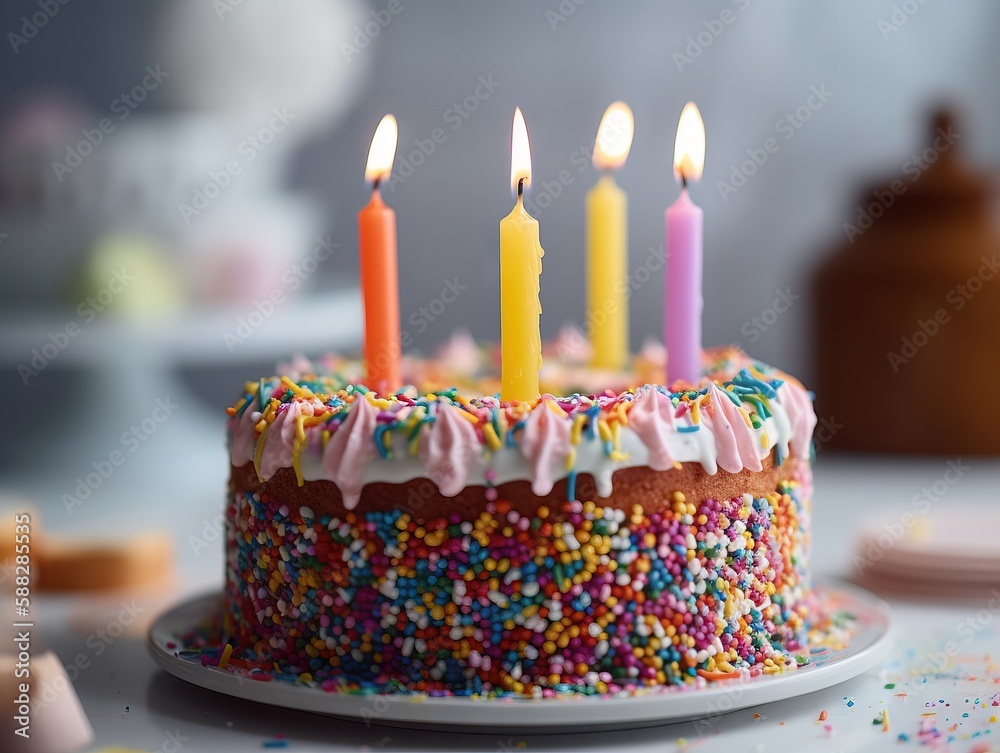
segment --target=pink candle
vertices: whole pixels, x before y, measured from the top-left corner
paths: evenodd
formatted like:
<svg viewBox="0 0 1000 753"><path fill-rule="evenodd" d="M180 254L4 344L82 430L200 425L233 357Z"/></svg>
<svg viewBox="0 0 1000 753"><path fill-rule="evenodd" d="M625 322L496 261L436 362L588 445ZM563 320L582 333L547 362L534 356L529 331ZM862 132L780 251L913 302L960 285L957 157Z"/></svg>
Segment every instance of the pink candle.
<svg viewBox="0 0 1000 753"><path fill-rule="evenodd" d="M667 352L667 385L679 380L696 385L701 376L702 344L701 340L703 300L702 289L703 247L703 212L690 198L687 188L688 182L700 178L704 162L705 138L704 127L699 111L693 103L688 103L683 110L678 124L674 158L674 173L683 186L680 196L665 212L667 265L665 276L664 340Z"/></svg>
<svg viewBox="0 0 1000 753"><path fill-rule="evenodd" d="M667 353L667 384L672 384L676 379L695 384L701 376L701 342L703 299L702 287L703 211L690 198L685 187L676 202L667 209L665 214L667 255L664 336Z"/></svg>

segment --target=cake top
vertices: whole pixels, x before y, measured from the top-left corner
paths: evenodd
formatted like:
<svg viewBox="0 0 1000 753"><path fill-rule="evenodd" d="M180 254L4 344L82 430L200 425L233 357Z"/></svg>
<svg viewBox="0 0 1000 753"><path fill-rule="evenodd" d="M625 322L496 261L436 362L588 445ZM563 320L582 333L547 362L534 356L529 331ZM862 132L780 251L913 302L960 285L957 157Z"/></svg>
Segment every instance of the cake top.
<svg viewBox="0 0 1000 753"><path fill-rule="evenodd" d="M591 394L608 390L621 393L631 387L663 383L666 352L662 343L650 340L635 354L625 368L614 370L590 366L591 347L586 335L577 328L567 325L552 339L542 344L543 360L539 375L540 388L543 393L558 394ZM418 357L404 354L402 358L403 380L423 393L440 391L455 386L465 394L494 394L500 391L501 360L499 343L478 343L468 331L458 330L429 357ZM344 384L364 383L364 365L362 361L335 354L328 354L315 363L299 357L278 366L278 372L296 380L301 376L320 374L333 375Z"/></svg>
<svg viewBox="0 0 1000 753"><path fill-rule="evenodd" d="M533 403L506 402L474 390L475 374L465 377L467 388L419 389L408 386L391 395L376 395L336 366L319 374L305 362L292 364L287 375L247 383L242 398L229 409L231 462L237 468L252 461L262 482L282 468L293 468L299 482L323 478L337 483L348 509L355 507L365 484L374 481L400 482L423 477L432 479L445 497L455 496L468 485L494 486L512 480L529 480L536 495L548 495L557 480L568 478L571 495L577 473L593 474L600 497L610 496L613 471L623 467L644 466L664 471L686 462L699 462L708 473L762 470L762 460L773 452L778 465L788 456L808 458L815 419L810 396L798 381L729 347L709 352L705 377L699 385L675 385L673 390L654 384L593 394L545 395Z"/></svg>

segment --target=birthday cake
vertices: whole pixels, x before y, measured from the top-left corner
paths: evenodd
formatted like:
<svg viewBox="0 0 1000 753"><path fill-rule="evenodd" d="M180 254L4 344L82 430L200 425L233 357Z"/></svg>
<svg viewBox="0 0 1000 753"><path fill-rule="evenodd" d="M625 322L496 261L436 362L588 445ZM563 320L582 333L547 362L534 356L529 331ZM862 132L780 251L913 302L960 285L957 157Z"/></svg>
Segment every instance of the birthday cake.
<svg viewBox="0 0 1000 753"><path fill-rule="evenodd" d="M474 362L455 388L439 373L389 395L376 395L355 378L308 365L288 368L283 376L251 382L227 413L231 469L227 511L225 622L229 666L341 691L537 697L614 693L640 687L678 685L794 668L805 645L811 597L809 563L812 434L816 421L810 394L793 378L729 348L707 353L701 382L664 387L651 384L507 402L476 385Z"/></svg>

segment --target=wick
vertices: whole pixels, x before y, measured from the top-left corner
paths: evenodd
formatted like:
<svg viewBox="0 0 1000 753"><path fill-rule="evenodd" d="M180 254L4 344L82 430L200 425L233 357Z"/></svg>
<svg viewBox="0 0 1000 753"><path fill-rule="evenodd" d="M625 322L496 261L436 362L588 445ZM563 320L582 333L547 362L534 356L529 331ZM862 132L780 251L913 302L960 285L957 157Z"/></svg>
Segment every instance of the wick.
<svg viewBox="0 0 1000 753"><path fill-rule="evenodd" d="M517 190L517 196L519 199L523 197L525 179L521 177L518 181Z"/></svg>
<svg viewBox="0 0 1000 753"><path fill-rule="evenodd" d="M373 180L372 189L373 193L379 191L379 186L382 178L380 174Z"/></svg>
<svg viewBox="0 0 1000 753"><path fill-rule="evenodd" d="M679 170L680 174L680 178L682 190L686 190L688 182L686 175L683 170L683 169Z"/></svg>

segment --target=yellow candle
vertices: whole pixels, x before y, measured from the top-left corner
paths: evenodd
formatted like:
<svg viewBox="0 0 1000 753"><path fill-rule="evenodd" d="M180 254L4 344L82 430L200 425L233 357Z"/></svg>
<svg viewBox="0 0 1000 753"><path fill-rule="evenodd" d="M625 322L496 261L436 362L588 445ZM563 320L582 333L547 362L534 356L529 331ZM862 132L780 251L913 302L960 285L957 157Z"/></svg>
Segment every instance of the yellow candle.
<svg viewBox="0 0 1000 753"><path fill-rule="evenodd" d="M539 398L539 370L541 366L541 355L539 281L544 252L540 244L538 222L526 212L522 195L531 183L530 153L526 127L519 107L514 114L512 141L511 176L512 189L517 192L517 201L511 213L500 222L500 288L501 310L501 400L535 401Z"/></svg>
<svg viewBox="0 0 1000 753"><path fill-rule="evenodd" d="M591 365L599 368L620 369L627 365L629 350L628 297L628 251L627 196L617 185L610 171L623 165L630 150L633 133L633 119L629 107L621 102L615 102L606 110L598 130L593 159L596 168L606 171L587 195L587 319L585 327L592 347Z"/></svg>

